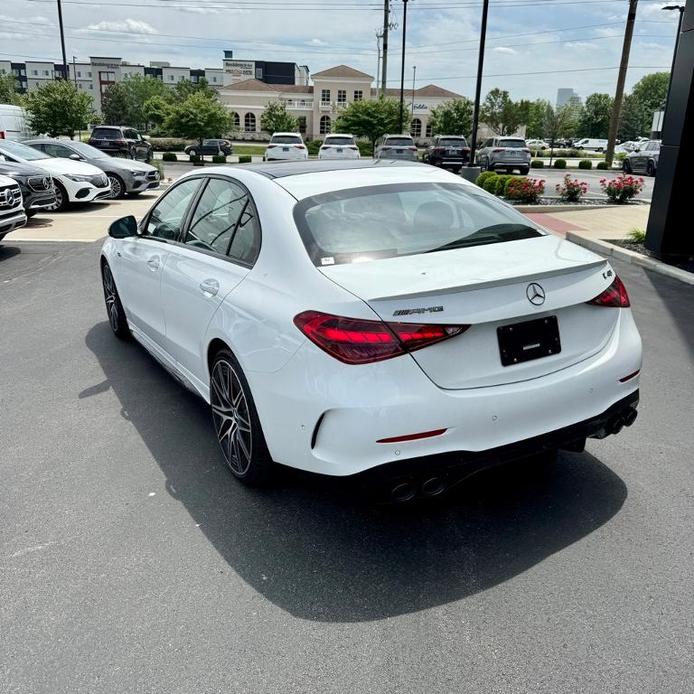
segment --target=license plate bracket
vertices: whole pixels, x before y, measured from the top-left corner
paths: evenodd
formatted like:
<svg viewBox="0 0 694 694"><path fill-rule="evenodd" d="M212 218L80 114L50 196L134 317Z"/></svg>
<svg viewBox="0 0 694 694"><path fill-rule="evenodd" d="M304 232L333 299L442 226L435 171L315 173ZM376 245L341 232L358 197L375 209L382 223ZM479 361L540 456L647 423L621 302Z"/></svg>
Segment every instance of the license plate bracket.
<svg viewBox="0 0 694 694"><path fill-rule="evenodd" d="M509 366L561 353L561 344L559 331L558 320L556 316L547 316L537 319L498 327L497 332L501 362L503 366Z"/></svg>

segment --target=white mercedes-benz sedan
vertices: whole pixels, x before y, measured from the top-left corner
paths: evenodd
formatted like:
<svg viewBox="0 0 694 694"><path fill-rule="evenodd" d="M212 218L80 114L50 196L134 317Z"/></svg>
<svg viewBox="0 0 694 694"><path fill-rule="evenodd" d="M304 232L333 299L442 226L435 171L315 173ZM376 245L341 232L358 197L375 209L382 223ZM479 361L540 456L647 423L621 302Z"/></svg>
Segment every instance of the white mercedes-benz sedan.
<svg viewBox="0 0 694 694"><path fill-rule="evenodd" d="M161 196L139 224L130 216L113 223L101 255L101 271L109 323L117 337L133 337L208 404L222 453L233 475L251 484L266 481L278 464L335 476L382 472L396 500L441 493L451 482L492 463L550 457L559 449L582 450L587 437L602 438L635 422L642 348L625 287L605 259L544 231L508 205L449 172L416 163L364 160L349 162L294 162L211 168L185 175Z"/></svg>

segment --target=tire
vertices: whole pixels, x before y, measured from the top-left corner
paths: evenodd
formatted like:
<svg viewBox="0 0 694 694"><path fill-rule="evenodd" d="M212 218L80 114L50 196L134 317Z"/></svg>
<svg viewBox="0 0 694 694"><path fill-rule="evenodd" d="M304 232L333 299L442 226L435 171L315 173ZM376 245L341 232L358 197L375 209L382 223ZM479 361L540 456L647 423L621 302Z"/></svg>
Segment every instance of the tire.
<svg viewBox="0 0 694 694"><path fill-rule="evenodd" d="M519 170L521 175L528 175L529 173L529 167L521 167Z"/></svg>
<svg viewBox="0 0 694 694"><path fill-rule="evenodd" d="M647 167L646 172L648 176L655 177L656 173L656 169L655 165L653 161L649 161L647 165Z"/></svg>
<svg viewBox="0 0 694 694"><path fill-rule="evenodd" d="M268 450L262 428L248 383L237 360L228 349L220 349L213 358L210 373L210 401L214 430L226 464L232 474L240 481L250 486L261 486L270 482L275 472L275 465Z"/></svg>
<svg viewBox="0 0 694 694"><path fill-rule="evenodd" d="M31 218L37 214L37 211L35 210L25 210L25 213L28 219Z"/></svg>
<svg viewBox="0 0 694 694"><path fill-rule="evenodd" d="M191 156L196 156L198 155L198 151L196 149L192 149L187 153Z"/></svg>
<svg viewBox="0 0 694 694"><path fill-rule="evenodd" d="M550 449L535 454L528 457L526 461L531 471L544 472L555 464L558 458L558 449Z"/></svg>
<svg viewBox="0 0 694 694"><path fill-rule="evenodd" d="M63 211L69 206L69 199L66 191L61 183L55 180L54 184L56 196L56 203L44 209L49 212L56 211Z"/></svg>
<svg viewBox="0 0 694 694"><path fill-rule="evenodd" d="M113 332L119 339L128 340L131 338L131 334L123 307L108 263L104 262L102 265L102 283L109 324Z"/></svg>
<svg viewBox="0 0 694 694"><path fill-rule="evenodd" d="M111 185L111 193L107 197L107 199L117 199L125 197L126 191L126 187L124 181L116 174L111 174L107 173L107 177Z"/></svg>

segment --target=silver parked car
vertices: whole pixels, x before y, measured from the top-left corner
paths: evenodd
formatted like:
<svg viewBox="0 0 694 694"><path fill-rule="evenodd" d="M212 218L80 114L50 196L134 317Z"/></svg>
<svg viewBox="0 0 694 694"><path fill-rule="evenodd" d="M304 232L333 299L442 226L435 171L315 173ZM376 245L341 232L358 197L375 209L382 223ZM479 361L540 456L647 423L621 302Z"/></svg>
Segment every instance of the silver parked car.
<svg viewBox="0 0 694 694"><path fill-rule="evenodd" d="M650 176L655 176L657 170L661 144L660 140L649 140L649 141L638 143L638 148L627 154L623 162L623 169L625 173L644 173Z"/></svg>
<svg viewBox="0 0 694 694"><path fill-rule="evenodd" d="M52 157L65 158L88 163L102 170L107 176L111 185L111 191L107 198L121 198L128 194L137 194L147 190L158 188L160 184L160 176L158 171L154 166L140 161L114 157L88 144L78 141L47 138L37 138L24 141L25 144Z"/></svg>
<svg viewBox="0 0 694 694"><path fill-rule="evenodd" d="M374 158L379 159L401 159L417 161L417 148L413 138L408 135L396 135L386 134L379 138L376 143L374 154Z"/></svg>
<svg viewBox="0 0 694 694"><path fill-rule="evenodd" d="M496 137L487 139L477 153L475 162L484 170L489 170L493 171L502 169L509 173L518 170L523 176L529 172L530 166L531 152L523 138L511 137Z"/></svg>

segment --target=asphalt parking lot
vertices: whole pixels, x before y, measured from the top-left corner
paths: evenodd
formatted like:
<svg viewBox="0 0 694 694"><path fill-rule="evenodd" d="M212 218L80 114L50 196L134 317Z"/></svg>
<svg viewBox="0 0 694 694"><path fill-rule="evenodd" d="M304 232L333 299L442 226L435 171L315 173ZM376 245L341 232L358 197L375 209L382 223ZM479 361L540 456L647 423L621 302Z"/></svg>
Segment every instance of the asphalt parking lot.
<svg viewBox="0 0 694 694"><path fill-rule="evenodd" d="M0 548L0 692L19 694L101 692L374 692L691 693L693 688L694 514L692 395L694 388L694 297L689 286L629 265L614 263L629 289L646 350L639 420L619 436L589 443L585 454L566 453L548 473L528 475L516 467L496 470L469 482L456 493L427 506L386 507L369 504L333 482L291 474L270 491L248 490L234 481L221 464L206 407L169 377L139 346L114 340L106 321L97 263L100 243L54 243L16 240L10 235L0 247L0 474L2 478ZM94 212L90 223L102 235L109 219ZM91 214L87 211L66 218L66 230ZM100 213L120 216L117 204Z"/></svg>

